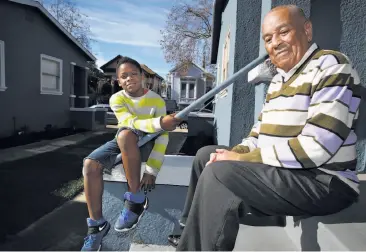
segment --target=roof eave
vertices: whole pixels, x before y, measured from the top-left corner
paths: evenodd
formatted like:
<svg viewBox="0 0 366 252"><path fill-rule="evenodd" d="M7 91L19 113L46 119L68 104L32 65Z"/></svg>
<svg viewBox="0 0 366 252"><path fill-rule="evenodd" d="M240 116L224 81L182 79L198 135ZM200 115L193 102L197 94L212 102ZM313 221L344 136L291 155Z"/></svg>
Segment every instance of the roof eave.
<svg viewBox="0 0 366 252"><path fill-rule="evenodd" d="M75 39L72 34L71 34L54 18L39 2L32 0L9 0L9 1L25 5L34 7L38 9L46 16L47 16L50 21L54 24L73 42L88 56L90 60L95 61L97 60L95 56L79 42Z"/></svg>
<svg viewBox="0 0 366 252"><path fill-rule="evenodd" d="M225 5L226 0L215 0L214 4L213 17L213 26L211 39L212 45L211 49L210 62L212 64L216 64L217 62L218 50L220 37L221 27L222 15Z"/></svg>

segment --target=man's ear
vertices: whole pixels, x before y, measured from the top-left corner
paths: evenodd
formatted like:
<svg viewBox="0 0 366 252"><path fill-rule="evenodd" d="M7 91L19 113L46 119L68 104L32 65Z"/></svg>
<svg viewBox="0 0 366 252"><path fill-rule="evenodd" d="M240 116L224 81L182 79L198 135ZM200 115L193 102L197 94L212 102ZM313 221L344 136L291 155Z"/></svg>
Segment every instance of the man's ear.
<svg viewBox="0 0 366 252"><path fill-rule="evenodd" d="M310 20L307 20L304 25L305 34L306 34L308 41L309 42L311 42L313 38L313 33L312 24Z"/></svg>

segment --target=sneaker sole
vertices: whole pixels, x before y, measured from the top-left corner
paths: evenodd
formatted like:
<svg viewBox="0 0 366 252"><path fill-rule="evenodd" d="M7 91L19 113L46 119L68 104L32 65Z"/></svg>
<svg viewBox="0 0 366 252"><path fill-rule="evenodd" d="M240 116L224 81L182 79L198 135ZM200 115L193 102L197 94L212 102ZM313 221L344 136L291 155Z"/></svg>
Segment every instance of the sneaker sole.
<svg viewBox="0 0 366 252"><path fill-rule="evenodd" d="M144 209L140 216L138 218L136 223L132 225L132 227L120 229L118 229L115 227L114 226L115 231L120 232L126 232L131 230L135 228L136 228L137 225L140 221L147 209L148 209L149 205L149 200L147 199L145 204Z"/></svg>

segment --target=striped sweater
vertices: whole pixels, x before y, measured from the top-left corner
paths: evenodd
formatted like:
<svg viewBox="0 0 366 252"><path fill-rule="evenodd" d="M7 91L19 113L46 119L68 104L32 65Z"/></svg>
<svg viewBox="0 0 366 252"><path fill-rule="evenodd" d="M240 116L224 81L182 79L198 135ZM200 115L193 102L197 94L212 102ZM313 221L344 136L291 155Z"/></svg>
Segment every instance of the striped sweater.
<svg viewBox="0 0 366 252"><path fill-rule="evenodd" d="M147 91L147 93L140 97L131 97L123 90L112 95L110 99L110 105L116 116L118 121L118 128L127 127L147 133L154 133L162 131L160 123L160 117L166 115L166 109L165 102L159 95L152 91ZM157 175L163 163L165 154L169 139L168 136L168 132L164 132L159 137L155 139L154 147L147 161L145 172L149 174Z"/></svg>
<svg viewBox="0 0 366 252"><path fill-rule="evenodd" d="M328 173L336 175L356 190L358 180L355 171L357 161L355 144L357 140L354 128L358 113L360 101L360 81L359 76L346 56L338 52L318 49L317 45L313 44L300 62L288 74L278 68L278 73L273 79L270 85L266 96L266 100L257 122L253 127L248 137L243 140L241 144L235 146L232 150L240 153L240 159L244 161L257 162L273 166L294 169L318 168Z"/></svg>

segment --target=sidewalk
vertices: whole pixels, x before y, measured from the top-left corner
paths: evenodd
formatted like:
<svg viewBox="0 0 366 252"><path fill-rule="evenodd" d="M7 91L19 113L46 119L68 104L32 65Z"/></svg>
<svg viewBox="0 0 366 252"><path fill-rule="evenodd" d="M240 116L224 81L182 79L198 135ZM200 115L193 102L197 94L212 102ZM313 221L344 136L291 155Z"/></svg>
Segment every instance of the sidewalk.
<svg viewBox="0 0 366 252"><path fill-rule="evenodd" d="M85 140L96 136L105 134L109 132L113 132L113 129L107 129L103 131L96 131L81 133L73 135L52 140L45 140L25 145L4 149L0 149L0 163L8 162L29 157L39 154L56 150L60 148L79 143Z"/></svg>

